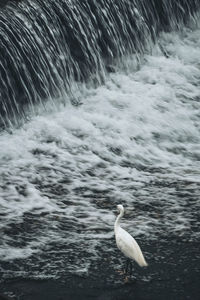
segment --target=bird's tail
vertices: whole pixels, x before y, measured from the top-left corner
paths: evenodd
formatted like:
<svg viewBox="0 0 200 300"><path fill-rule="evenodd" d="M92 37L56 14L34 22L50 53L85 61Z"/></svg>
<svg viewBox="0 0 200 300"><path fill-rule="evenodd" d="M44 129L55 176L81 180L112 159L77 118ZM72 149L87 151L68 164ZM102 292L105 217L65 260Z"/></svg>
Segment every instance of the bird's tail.
<svg viewBox="0 0 200 300"><path fill-rule="evenodd" d="M144 258L143 256L143 260L140 258L141 259L136 262L138 263L140 267L147 267L148 265L145 259Z"/></svg>
<svg viewBox="0 0 200 300"><path fill-rule="evenodd" d="M142 267L147 267L148 265L148 264L145 259L144 259L143 263L139 265Z"/></svg>
<svg viewBox="0 0 200 300"><path fill-rule="evenodd" d="M136 260L140 267L144 267L148 266L148 265L142 253L141 251L137 258L137 260Z"/></svg>

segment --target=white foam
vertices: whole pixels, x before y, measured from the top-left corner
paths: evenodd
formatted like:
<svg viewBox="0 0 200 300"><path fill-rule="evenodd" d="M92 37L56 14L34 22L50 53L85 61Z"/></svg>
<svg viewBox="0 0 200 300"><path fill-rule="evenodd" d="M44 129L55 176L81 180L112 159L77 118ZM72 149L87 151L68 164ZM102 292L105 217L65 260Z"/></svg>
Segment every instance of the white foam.
<svg viewBox="0 0 200 300"><path fill-rule="evenodd" d="M43 253L45 246L53 256L51 245L58 245L57 250L61 260L66 258L68 262L65 269L75 273L81 266L83 274L87 272L91 261L99 256L98 247L113 237L114 212L116 204L122 203L131 210L123 222L125 227L135 236L143 236L149 240L154 239L159 234L167 234L185 235L188 231L192 239L191 222L199 205L194 199L198 198L200 143L199 127L200 89L199 51L200 43L196 38L200 33L199 29L193 32L185 30L185 35L177 33L163 34L159 42L164 46L170 57L166 58L156 45L152 56L146 54L145 62L136 73L126 74L121 71L109 76L104 86L88 90L82 86L82 106L72 107L69 103L60 111L35 117L20 129L13 130L13 135L3 133L0 137L0 166L1 180L0 186L1 230L9 228L17 246L13 246L7 235L0 249L1 259L8 261L16 258L31 257L37 252ZM13 224L23 224L27 213L37 216L37 233L24 232L24 247L20 246L22 237L12 233ZM49 276L56 265L57 259L44 272ZM178 188L181 192L181 185L183 191L190 193L187 197L180 198ZM192 206L186 207L189 196L194 200ZM69 261L72 254L76 256L76 261ZM37 243L35 249L31 243L35 238ZM65 246L65 254L59 249ZM108 251L106 242L103 251Z"/></svg>

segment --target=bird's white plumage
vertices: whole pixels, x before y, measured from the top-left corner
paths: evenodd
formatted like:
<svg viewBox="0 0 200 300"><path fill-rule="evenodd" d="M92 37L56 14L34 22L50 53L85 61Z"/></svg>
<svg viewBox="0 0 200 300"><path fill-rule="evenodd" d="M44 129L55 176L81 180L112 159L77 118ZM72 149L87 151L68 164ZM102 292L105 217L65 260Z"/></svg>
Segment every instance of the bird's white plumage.
<svg viewBox="0 0 200 300"><path fill-rule="evenodd" d="M120 220L124 213L124 209L122 205L118 205L117 207L120 212L115 222L115 227L114 225L115 233L116 243L118 247L122 252L125 256L136 261L141 267L146 266L147 266L147 264L145 260L141 250L137 242L136 241L128 232L121 228L120 224Z"/></svg>

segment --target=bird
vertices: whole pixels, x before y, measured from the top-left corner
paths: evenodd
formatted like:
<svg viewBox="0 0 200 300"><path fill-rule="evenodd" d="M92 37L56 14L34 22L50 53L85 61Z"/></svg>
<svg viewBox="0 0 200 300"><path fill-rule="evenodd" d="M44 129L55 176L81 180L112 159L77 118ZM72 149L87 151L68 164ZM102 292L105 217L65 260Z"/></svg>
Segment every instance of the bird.
<svg viewBox="0 0 200 300"><path fill-rule="evenodd" d="M131 260L133 260L137 262L140 267L144 267L148 265L138 244L134 238L126 231L120 226L120 219L123 217L124 213L124 209L123 205L119 204L117 207L119 214L116 219L114 226L114 230L116 242L117 246L122 253L127 257L126 267L125 270L125 274L128 275L128 266L129 268L130 277L132 274L132 264Z"/></svg>

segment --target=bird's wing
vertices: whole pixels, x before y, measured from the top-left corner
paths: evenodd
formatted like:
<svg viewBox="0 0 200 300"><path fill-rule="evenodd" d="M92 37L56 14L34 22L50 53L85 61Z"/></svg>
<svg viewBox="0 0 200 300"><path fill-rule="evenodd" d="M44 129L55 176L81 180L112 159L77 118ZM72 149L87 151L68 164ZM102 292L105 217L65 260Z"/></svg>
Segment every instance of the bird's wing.
<svg viewBox="0 0 200 300"><path fill-rule="evenodd" d="M135 239L127 232L124 229L120 228L119 229L116 235L116 242L118 247L124 254L126 256L130 258L135 260L140 266L147 266L147 264L145 260L141 250Z"/></svg>

